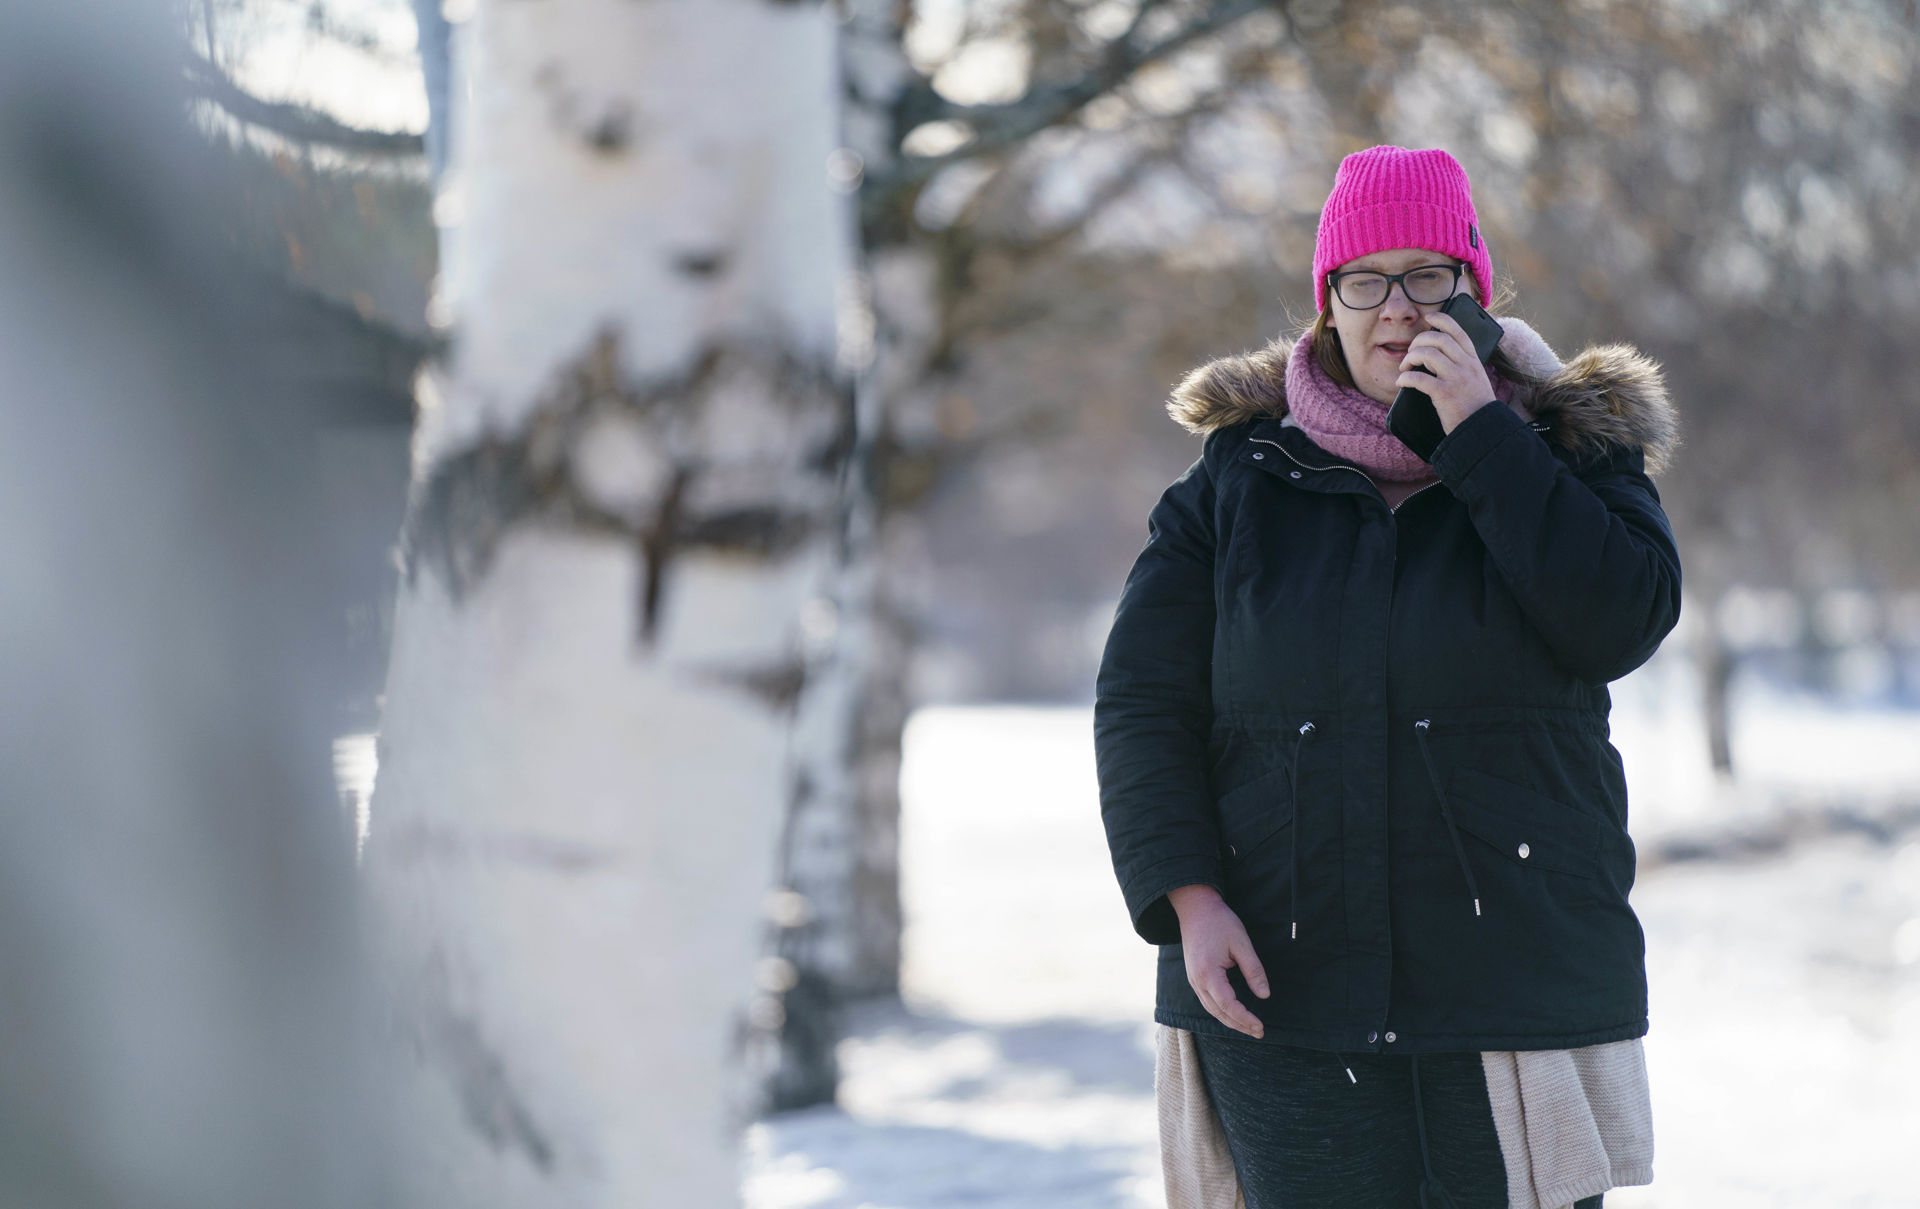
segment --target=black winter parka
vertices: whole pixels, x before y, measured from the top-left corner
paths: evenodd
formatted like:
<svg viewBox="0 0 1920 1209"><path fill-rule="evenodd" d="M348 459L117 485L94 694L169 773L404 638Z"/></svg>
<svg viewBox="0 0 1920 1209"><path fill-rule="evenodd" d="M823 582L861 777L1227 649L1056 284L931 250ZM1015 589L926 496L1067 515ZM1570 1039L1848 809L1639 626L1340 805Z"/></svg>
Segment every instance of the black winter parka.
<svg viewBox="0 0 1920 1209"><path fill-rule="evenodd" d="M1635 873L1622 759L1609 740L1610 682L1646 662L1679 618L1681 566L1652 480L1677 442L1677 421L1657 366L1626 344L1590 347L1559 368L1531 401L1530 418L1496 401L1475 411L1440 442L1431 462L1439 480L1391 509L1363 470L1315 445L1285 414L1285 338L1252 355L1220 358L1189 374L1167 407L1204 440L1201 454L1150 510L1147 541L1126 579L1097 677L1094 728L1102 814L1116 873L1137 933L1160 947L1156 1020L1195 1032L1232 1033L1205 1011L1188 982L1169 890L1193 883L1215 886L1244 923L1270 981L1271 998L1254 997L1236 969L1228 978L1271 1042L1339 1051L1411 1052L1562 1049L1638 1037L1648 1029L1643 933L1627 898Z"/></svg>

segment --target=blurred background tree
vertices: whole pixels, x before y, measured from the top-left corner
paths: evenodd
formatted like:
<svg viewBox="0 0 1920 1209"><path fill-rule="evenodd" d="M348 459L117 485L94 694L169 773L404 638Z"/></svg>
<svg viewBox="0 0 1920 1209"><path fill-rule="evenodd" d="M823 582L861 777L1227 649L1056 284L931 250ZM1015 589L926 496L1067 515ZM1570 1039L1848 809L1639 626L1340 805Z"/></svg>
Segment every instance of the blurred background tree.
<svg viewBox="0 0 1920 1209"><path fill-rule="evenodd" d="M256 278L260 306L275 311L291 393L317 424L317 456L331 520L323 549L328 597L321 605L340 646L333 696L341 734L373 730L385 667L397 570L392 554L405 502L416 372L437 343L428 306L438 264L413 21L404 3L290 0L181 0L178 7L189 109L212 150L219 191L229 202L221 234Z"/></svg>
<svg viewBox="0 0 1920 1209"><path fill-rule="evenodd" d="M333 356L380 366L393 348L347 307L292 288L240 236L249 224L236 159L190 127L182 81L183 20L170 7L109 0L21 0L0 7L0 487L0 540L10 563L0 582L0 925L0 1203L11 1205L297 1206L332 1209L387 1204L386 1122L373 1071L351 829L335 807L328 743L343 727L346 598L331 553L345 548L321 453L332 425L407 396L380 372L346 373Z"/></svg>

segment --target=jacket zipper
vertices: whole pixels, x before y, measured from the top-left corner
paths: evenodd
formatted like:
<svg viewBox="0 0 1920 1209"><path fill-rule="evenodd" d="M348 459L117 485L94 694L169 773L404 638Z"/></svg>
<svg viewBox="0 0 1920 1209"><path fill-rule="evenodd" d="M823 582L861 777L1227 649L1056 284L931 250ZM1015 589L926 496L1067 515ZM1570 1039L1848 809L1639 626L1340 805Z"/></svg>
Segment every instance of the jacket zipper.
<svg viewBox="0 0 1920 1209"><path fill-rule="evenodd" d="M1263 438L1249 438L1250 442L1266 444L1277 448L1294 463L1304 469L1320 471L1331 470L1347 470L1358 474L1379 492L1378 484L1368 475L1357 468L1340 464L1317 466L1303 462L1283 446L1277 442ZM1388 505L1391 513L1397 513L1399 507L1419 494L1441 484L1437 481L1420 487L1403 498L1398 505ZM1385 498L1382 492L1382 503Z"/></svg>
<svg viewBox="0 0 1920 1209"><path fill-rule="evenodd" d="M1397 513L1398 509L1413 498L1435 486L1439 486L1440 482L1436 480L1435 482L1422 486L1401 499L1398 505L1389 505L1391 513Z"/></svg>

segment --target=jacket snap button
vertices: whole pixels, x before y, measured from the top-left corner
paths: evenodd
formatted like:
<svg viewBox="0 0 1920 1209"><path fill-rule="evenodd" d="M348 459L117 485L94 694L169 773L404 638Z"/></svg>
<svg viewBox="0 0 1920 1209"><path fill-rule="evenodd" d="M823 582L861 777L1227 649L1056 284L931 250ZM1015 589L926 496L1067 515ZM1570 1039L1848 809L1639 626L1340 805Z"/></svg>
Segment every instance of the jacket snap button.
<svg viewBox="0 0 1920 1209"><path fill-rule="evenodd" d="M1370 1032L1367 1037L1367 1041L1370 1045L1378 1041L1378 1032Z"/></svg>
<svg viewBox="0 0 1920 1209"><path fill-rule="evenodd" d="M1302 477L1302 473L1298 470L1290 472L1290 477L1294 479L1298 479Z"/></svg>
<svg viewBox="0 0 1920 1209"><path fill-rule="evenodd" d="M1261 452L1256 451L1251 456L1256 460L1263 460L1265 455Z"/></svg>
<svg viewBox="0 0 1920 1209"><path fill-rule="evenodd" d="M1519 845L1517 850L1520 858L1525 859L1530 856L1530 846L1524 842Z"/></svg>
<svg viewBox="0 0 1920 1209"><path fill-rule="evenodd" d="M1237 857L1237 847L1233 845L1228 845L1229 855Z"/></svg>
<svg viewBox="0 0 1920 1209"><path fill-rule="evenodd" d="M1397 1039L1396 1033L1390 1031L1385 1034L1386 1042L1391 1043L1395 1042Z"/></svg>

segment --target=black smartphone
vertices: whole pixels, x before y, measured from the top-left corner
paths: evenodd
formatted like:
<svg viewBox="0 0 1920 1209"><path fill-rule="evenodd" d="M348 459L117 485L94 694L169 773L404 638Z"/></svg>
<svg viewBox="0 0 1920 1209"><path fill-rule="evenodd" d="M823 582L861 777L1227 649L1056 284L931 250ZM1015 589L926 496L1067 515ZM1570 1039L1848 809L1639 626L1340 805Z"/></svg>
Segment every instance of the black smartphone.
<svg viewBox="0 0 1920 1209"><path fill-rule="evenodd" d="M1402 387L1385 417L1388 429L1424 461L1431 461L1431 456L1445 433L1429 395L1412 387ZM1467 291L1452 296L1439 308L1459 323L1472 342L1476 353L1483 364L1488 363L1505 331L1496 319ZM1430 373L1423 366L1410 367L1419 372Z"/></svg>

